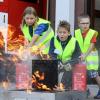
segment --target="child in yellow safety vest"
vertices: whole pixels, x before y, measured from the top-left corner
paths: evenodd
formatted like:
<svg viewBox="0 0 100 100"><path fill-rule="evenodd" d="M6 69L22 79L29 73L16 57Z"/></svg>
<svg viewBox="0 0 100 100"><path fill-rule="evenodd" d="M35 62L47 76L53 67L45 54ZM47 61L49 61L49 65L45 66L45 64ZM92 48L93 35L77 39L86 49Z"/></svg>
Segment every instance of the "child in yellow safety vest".
<svg viewBox="0 0 100 100"><path fill-rule="evenodd" d="M70 66L74 66L73 65L79 61L77 60L79 57L81 53L80 54L80 49L78 43L74 37L72 35L71 37L70 30L70 25L67 21L63 20L64 21L60 21L60 22L57 29L57 36L56 36L51 39L50 44L49 54L53 60L58 60L62 62L62 64L64 64L65 71L62 78L61 82L64 84L65 88L68 88L68 84L70 85L71 81L70 78L71 80L70 76L71 74L72 73L68 72L72 70L68 70L69 65Z"/></svg>
<svg viewBox="0 0 100 100"><path fill-rule="evenodd" d="M34 45L40 46L38 45L44 46L47 51L45 52L48 53L47 47L48 49L49 47L50 42L51 38L55 35L54 34L52 27L51 29L50 22L44 19L38 17L36 10L32 7L28 7L24 10L23 15L23 20L22 18L21 30L22 30L24 37L25 35L26 40L30 41L29 42L28 47L30 47Z"/></svg>
<svg viewBox="0 0 100 100"><path fill-rule="evenodd" d="M99 67L98 58L98 53L95 47L96 39L96 38L98 34L98 32L90 28L90 19L88 15L81 15L78 17L78 21L79 29L75 30L75 37L77 40L79 44L81 51L81 60L86 61L87 68L88 74L88 75L90 78L94 78L97 82L100 88L100 78L98 72L98 65ZM95 98L100 99L100 91L99 89L97 96L93 97Z"/></svg>

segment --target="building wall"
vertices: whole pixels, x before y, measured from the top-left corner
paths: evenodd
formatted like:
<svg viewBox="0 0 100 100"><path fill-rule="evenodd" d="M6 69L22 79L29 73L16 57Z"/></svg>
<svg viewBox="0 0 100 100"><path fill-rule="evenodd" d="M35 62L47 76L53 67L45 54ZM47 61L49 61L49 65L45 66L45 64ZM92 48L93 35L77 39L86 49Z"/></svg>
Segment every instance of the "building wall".
<svg viewBox="0 0 100 100"><path fill-rule="evenodd" d="M71 25L71 34L74 34L74 8L75 2L74 1L76 0L61 0L63 1L60 0L56 0L56 6L55 19L55 29L57 29L58 24L60 20L64 20L68 21Z"/></svg>
<svg viewBox="0 0 100 100"><path fill-rule="evenodd" d="M40 3L41 3L40 1L41 1L41 0L36 0L34 0L38 2L36 3L32 2L32 0L4 0L4 2L0 2L0 12L4 12L8 13L8 24L10 24L16 27L17 30L19 30L20 25L22 18L22 14L24 10L27 6L31 6L35 8L37 11L38 15L44 18L46 18L46 8L47 0L43 0L42 1L43 6L42 4L42 7Z"/></svg>
<svg viewBox="0 0 100 100"><path fill-rule="evenodd" d="M100 0L95 0L95 8L96 10L100 10Z"/></svg>
<svg viewBox="0 0 100 100"><path fill-rule="evenodd" d="M22 15L24 10L27 6L32 6L36 8L37 9L38 9L38 5L32 4L34 3L27 2L16 0L7 0L11 2L9 3L8 4L8 10L9 8L8 13L8 23L17 27L19 27L20 24L22 19Z"/></svg>
<svg viewBox="0 0 100 100"><path fill-rule="evenodd" d="M75 0L75 28L79 27L78 26L77 23L78 25L77 21L77 17L81 14L84 14L86 12L85 9L85 0Z"/></svg>

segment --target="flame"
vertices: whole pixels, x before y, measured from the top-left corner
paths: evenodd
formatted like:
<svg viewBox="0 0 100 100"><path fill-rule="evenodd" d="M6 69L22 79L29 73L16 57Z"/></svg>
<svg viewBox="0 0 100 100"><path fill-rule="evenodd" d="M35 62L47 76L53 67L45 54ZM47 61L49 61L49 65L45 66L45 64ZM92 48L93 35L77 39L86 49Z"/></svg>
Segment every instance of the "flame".
<svg viewBox="0 0 100 100"><path fill-rule="evenodd" d="M46 86L48 85L42 85L42 89L50 91L51 89Z"/></svg>
<svg viewBox="0 0 100 100"><path fill-rule="evenodd" d="M27 87L26 92L29 94L31 94L33 89L32 90L31 84Z"/></svg>
<svg viewBox="0 0 100 100"><path fill-rule="evenodd" d="M36 88L42 90L46 90L50 91L52 89L48 88L48 86L44 84L39 82L39 80L44 80L45 78L45 77L44 73L40 73L39 71L35 71L34 74L33 76L32 74L32 85Z"/></svg>
<svg viewBox="0 0 100 100"><path fill-rule="evenodd" d="M8 25L8 51L14 51L20 49L23 49L24 51L24 44L30 44L28 42L23 35L18 35L17 37L13 38L15 33L16 36L15 32L16 30L16 28L14 26L10 25ZM31 54L36 55L40 54L40 48L43 49L44 47L39 45L37 46L32 45L34 46L30 47L28 51L32 52L31 53ZM25 47L25 49L26 49L26 48ZM21 51L22 50L20 50L20 51Z"/></svg>
<svg viewBox="0 0 100 100"><path fill-rule="evenodd" d="M8 89L9 85L9 82L8 81L4 81L2 82L2 86L4 89Z"/></svg>
<svg viewBox="0 0 100 100"><path fill-rule="evenodd" d="M27 88L26 91L28 94L32 94L32 89Z"/></svg>
<svg viewBox="0 0 100 100"><path fill-rule="evenodd" d="M9 24L8 27L7 42L7 51L14 51L16 54L16 52L20 54L18 54L19 58L22 58L20 59L25 60L30 57L30 53L32 56L37 56L37 58L40 58L44 60L46 59L50 59L50 56L43 53L43 51L46 47L42 44L36 45L38 46L34 45L31 47L25 48L24 45L28 45L29 43L25 38L23 35L16 35L16 28L13 26ZM3 34L1 31L0 38L0 47L3 48L4 44Z"/></svg>
<svg viewBox="0 0 100 100"><path fill-rule="evenodd" d="M8 51L12 51L16 50L20 48L20 46L24 44L24 41L25 39L23 35L20 35L16 36L15 31L16 33L16 28L14 26L10 25L8 25L8 31L7 40L8 44L7 42L8 50Z"/></svg>
<svg viewBox="0 0 100 100"><path fill-rule="evenodd" d="M33 55L37 55L40 54L40 50L38 46L33 45L30 49L30 50Z"/></svg>
<svg viewBox="0 0 100 100"><path fill-rule="evenodd" d="M61 91L65 91L65 88L63 83L59 83L58 86L55 86L54 90Z"/></svg>
<svg viewBox="0 0 100 100"><path fill-rule="evenodd" d="M0 56L2 56L2 53L0 51Z"/></svg>
<svg viewBox="0 0 100 100"><path fill-rule="evenodd" d="M33 74L40 80L44 80L44 73L39 73L41 72L37 71Z"/></svg>
<svg viewBox="0 0 100 100"><path fill-rule="evenodd" d="M17 56L16 55L12 55L12 57L10 57L11 61L16 62L20 61L19 60Z"/></svg>
<svg viewBox="0 0 100 100"><path fill-rule="evenodd" d="M19 58L23 60L26 60L30 58L31 59L33 57L38 58L44 60L50 60L51 59L49 55L48 54L44 54L41 49L42 48L40 48L37 46L33 45L32 47L28 47L28 48L23 46L19 46L21 47L19 48L17 53L18 53Z"/></svg>
<svg viewBox="0 0 100 100"><path fill-rule="evenodd" d="M0 48L3 48L4 42L2 33L0 31Z"/></svg>
<svg viewBox="0 0 100 100"><path fill-rule="evenodd" d="M61 83L59 85L60 90L64 90L64 85L65 84Z"/></svg>
<svg viewBox="0 0 100 100"><path fill-rule="evenodd" d="M30 55L34 55L38 56L38 55L43 59L47 59L45 58L49 59L50 58L49 55L44 54L42 51L45 47L45 46L40 44L37 46L33 45L32 47L26 48L24 46L26 40L25 39L23 35L21 35L15 36L16 28L14 26L10 25L8 25L8 29L7 40L7 50L9 51L13 51L17 52L17 56L13 55L12 57L6 59L10 59L10 61L17 62L18 62L19 59L24 60L26 60L30 58ZM32 77L32 85L33 83L35 87L39 89L50 90L52 89L48 88L45 84L37 82L45 79L45 77L44 73L40 73L39 71L36 71ZM1 32L0 37L0 48L4 48L4 39L1 31L0 34ZM2 84L5 89L7 89L9 85L7 82L8 81L3 81L3 82ZM5 61L5 59L2 54L1 52L0 55L0 59L1 61ZM29 84L29 82L27 79L25 83L27 84L22 84L24 85L20 86L23 87L23 86L28 87L27 85L28 82ZM27 89L28 93L31 89L29 88Z"/></svg>
<svg viewBox="0 0 100 100"><path fill-rule="evenodd" d="M7 40L6 39L7 43L7 47L8 51L11 51L19 49L20 46L24 44L24 41L25 39L23 35L19 35L16 37L15 31L16 33L16 28L13 26L9 24L8 27ZM2 30L0 33L0 48L3 48L4 46L4 37L3 36L4 34Z"/></svg>
<svg viewBox="0 0 100 100"><path fill-rule="evenodd" d="M30 48L27 48L27 50L24 46L20 46L20 47L17 52L17 55L20 59L25 61L26 60L31 59Z"/></svg>
<svg viewBox="0 0 100 100"><path fill-rule="evenodd" d="M51 58L49 54L45 54L42 52L40 52L40 57L41 55L42 60L51 60Z"/></svg>

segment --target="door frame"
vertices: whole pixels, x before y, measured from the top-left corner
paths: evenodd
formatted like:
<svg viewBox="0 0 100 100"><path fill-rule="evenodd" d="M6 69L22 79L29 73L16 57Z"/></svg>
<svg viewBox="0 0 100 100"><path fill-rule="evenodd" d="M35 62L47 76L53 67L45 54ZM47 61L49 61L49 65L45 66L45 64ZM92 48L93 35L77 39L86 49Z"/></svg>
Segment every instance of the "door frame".
<svg viewBox="0 0 100 100"><path fill-rule="evenodd" d="M95 0L87 0L87 14L89 14L91 23L91 27L94 28L95 16Z"/></svg>
<svg viewBox="0 0 100 100"><path fill-rule="evenodd" d="M56 6L56 0L48 0L48 20L52 21L51 22L51 25L55 31L55 18Z"/></svg>

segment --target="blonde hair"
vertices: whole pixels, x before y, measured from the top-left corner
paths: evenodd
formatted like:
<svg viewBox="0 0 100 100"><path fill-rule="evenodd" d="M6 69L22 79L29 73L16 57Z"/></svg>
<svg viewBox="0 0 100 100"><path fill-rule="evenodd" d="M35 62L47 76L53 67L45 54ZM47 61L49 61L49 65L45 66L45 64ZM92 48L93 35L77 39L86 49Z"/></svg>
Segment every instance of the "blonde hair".
<svg viewBox="0 0 100 100"><path fill-rule="evenodd" d="M38 21L38 16L36 11L35 8L31 7L27 7L24 11L23 13L23 17L21 26L25 26L23 25L27 23L25 21L24 18L27 13L28 14L33 14L37 19Z"/></svg>
<svg viewBox="0 0 100 100"><path fill-rule="evenodd" d="M90 21L90 19L89 15L85 14L82 14L78 16L78 22L83 18L88 18Z"/></svg>
<svg viewBox="0 0 100 100"><path fill-rule="evenodd" d="M67 31L68 30L69 33L70 31L70 25L67 21L64 20L60 21L60 22L58 26L57 31L60 27L64 27Z"/></svg>

